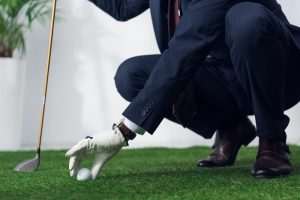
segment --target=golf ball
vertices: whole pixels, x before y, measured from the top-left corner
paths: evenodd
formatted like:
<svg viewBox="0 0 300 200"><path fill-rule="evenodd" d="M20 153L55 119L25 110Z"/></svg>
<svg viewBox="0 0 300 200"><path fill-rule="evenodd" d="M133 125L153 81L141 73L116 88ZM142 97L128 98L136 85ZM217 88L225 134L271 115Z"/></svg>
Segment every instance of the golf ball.
<svg viewBox="0 0 300 200"><path fill-rule="evenodd" d="M79 181L90 180L92 179L92 175L91 170L90 170L86 168L83 168L79 170L77 176L77 180Z"/></svg>

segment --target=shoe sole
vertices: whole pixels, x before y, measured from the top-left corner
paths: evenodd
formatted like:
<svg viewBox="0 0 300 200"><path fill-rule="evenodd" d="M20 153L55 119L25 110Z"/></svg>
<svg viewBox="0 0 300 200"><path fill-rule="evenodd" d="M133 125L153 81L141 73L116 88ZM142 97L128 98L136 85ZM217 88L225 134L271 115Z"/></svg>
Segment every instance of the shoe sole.
<svg viewBox="0 0 300 200"><path fill-rule="evenodd" d="M287 177L291 174L282 174L280 175L275 175L271 176L263 175L252 175L252 178L257 179L270 179L283 178Z"/></svg>

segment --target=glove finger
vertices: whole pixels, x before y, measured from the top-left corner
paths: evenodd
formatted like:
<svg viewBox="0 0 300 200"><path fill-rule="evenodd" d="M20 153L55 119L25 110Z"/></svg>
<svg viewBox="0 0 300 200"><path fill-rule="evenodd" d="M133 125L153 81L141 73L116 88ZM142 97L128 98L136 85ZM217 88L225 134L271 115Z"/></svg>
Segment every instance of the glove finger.
<svg viewBox="0 0 300 200"><path fill-rule="evenodd" d="M82 151L85 151L87 147L88 143L86 139L85 139L81 141L66 152L65 156L67 157L71 157L76 155L77 154Z"/></svg>
<svg viewBox="0 0 300 200"><path fill-rule="evenodd" d="M82 153L84 154L80 154L82 155L76 157L73 162L73 164L72 166L69 162L70 167L69 165L70 169L70 176L72 177L76 175L77 175L77 174L81 167L82 162L83 162L86 157L86 154ZM71 158L70 161L71 163Z"/></svg>
<svg viewBox="0 0 300 200"><path fill-rule="evenodd" d="M92 179L95 180L97 177L100 171L104 164L102 160L97 160L97 161L95 160L92 167L91 171L92 175Z"/></svg>
<svg viewBox="0 0 300 200"><path fill-rule="evenodd" d="M85 159L86 155L83 151L82 153L75 155L77 156L72 156L69 161L69 170L73 170L73 169L81 167L80 166L82 161Z"/></svg>
<svg viewBox="0 0 300 200"><path fill-rule="evenodd" d="M75 162L76 156L72 156L71 158L70 156L69 163L69 170L72 170Z"/></svg>
<svg viewBox="0 0 300 200"><path fill-rule="evenodd" d="M92 168L91 167L92 179L94 180L96 179L100 171L104 165L107 160L105 154L106 153L97 153L99 154L95 154L95 158Z"/></svg>
<svg viewBox="0 0 300 200"><path fill-rule="evenodd" d="M70 176L73 177L77 175L78 171L77 172L76 174L75 170L71 170L70 172Z"/></svg>
<svg viewBox="0 0 300 200"><path fill-rule="evenodd" d="M100 171L106 162L112 158L116 153L117 152L112 152L106 153L102 152L104 153L99 153L95 155L95 159L91 170L92 174L92 178L93 180L96 179Z"/></svg>

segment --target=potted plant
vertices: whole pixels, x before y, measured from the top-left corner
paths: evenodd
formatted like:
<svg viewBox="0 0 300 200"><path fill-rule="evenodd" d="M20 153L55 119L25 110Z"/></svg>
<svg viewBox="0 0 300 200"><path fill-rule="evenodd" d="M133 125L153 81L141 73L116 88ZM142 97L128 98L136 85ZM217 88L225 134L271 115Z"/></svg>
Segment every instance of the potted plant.
<svg viewBox="0 0 300 200"><path fill-rule="evenodd" d="M32 24L36 21L43 22L46 16L48 16L50 11L49 5L49 0L0 0L0 150L13 150L20 147L21 129L21 109L23 78L25 72L24 69L24 65L21 59L24 55L26 51L25 33L31 29Z"/></svg>

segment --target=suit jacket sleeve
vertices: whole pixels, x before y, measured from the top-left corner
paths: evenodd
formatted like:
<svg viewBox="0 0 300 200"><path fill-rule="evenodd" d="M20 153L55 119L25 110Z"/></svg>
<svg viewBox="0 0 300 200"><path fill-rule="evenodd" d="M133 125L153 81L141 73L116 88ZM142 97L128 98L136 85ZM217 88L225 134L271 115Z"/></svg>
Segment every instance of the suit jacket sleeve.
<svg viewBox="0 0 300 200"><path fill-rule="evenodd" d="M187 9L182 17L173 37L169 44L169 48L165 50L153 70L146 82L144 87L126 109L123 113L123 115L145 129L150 133L153 133L163 119L166 112L175 101L178 96L185 88L192 79L199 67L210 51L217 40L224 34L225 20L225 16L233 0L192 0ZM153 105L150 109L146 109L147 112L144 112L146 105Z"/></svg>
<svg viewBox="0 0 300 200"><path fill-rule="evenodd" d="M114 18L119 21L126 21L135 17L143 12L149 8L149 0L88 0L93 3L98 7Z"/></svg>

